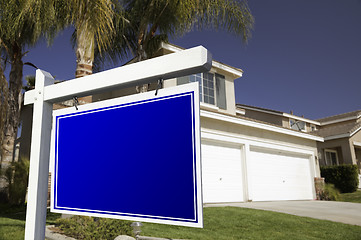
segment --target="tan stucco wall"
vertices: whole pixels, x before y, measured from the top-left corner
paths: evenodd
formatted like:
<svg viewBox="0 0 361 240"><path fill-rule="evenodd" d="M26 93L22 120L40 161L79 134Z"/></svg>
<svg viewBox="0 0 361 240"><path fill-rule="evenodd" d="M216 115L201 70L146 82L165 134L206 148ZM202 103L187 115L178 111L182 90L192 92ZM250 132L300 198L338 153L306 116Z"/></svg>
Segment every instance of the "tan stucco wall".
<svg viewBox="0 0 361 240"><path fill-rule="evenodd" d="M317 144L315 140L311 140L285 134L264 130L258 128L240 125L234 123L230 123L214 119L203 117L201 117L201 125L202 131L216 131L221 133L230 134L246 141L256 141L270 144L276 146L286 146L288 147L294 151L297 152L297 150L303 150L308 151L313 153L316 158L317 154ZM315 176L320 177L319 164L315 159Z"/></svg>
<svg viewBox="0 0 361 240"><path fill-rule="evenodd" d="M357 142L361 142L361 129L360 131L354 134L350 139L350 140L353 144L353 141Z"/></svg>
<svg viewBox="0 0 361 240"><path fill-rule="evenodd" d="M245 111L245 115L246 117L262 121L285 127L289 127L289 124L287 120L280 116L275 115L262 112L256 111L250 109L246 109Z"/></svg>
<svg viewBox="0 0 361 240"><path fill-rule="evenodd" d="M251 137L258 139L270 140L271 142L278 143L283 144L281 143L286 143L289 145L293 145L297 147L313 149L316 153L317 146L315 141L301 138L271 131L264 130L252 127L244 126L236 124L231 123L227 123L218 120L201 117L201 128L212 129L236 134L240 136L244 136L248 138Z"/></svg>
<svg viewBox="0 0 361 240"><path fill-rule="evenodd" d="M226 85L227 103L227 111L228 113L236 115L236 109L235 94L234 79L230 78L226 76Z"/></svg>
<svg viewBox="0 0 361 240"><path fill-rule="evenodd" d="M355 148L356 159L357 165L359 169L359 174L361 174L361 148Z"/></svg>
<svg viewBox="0 0 361 240"><path fill-rule="evenodd" d="M339 165L340 164L356 164L355 155L353 147L353 145L350 145L350 140L347 138L339 138L341 139L328 140L324 142L318 142L317 144L320 160L320 164L322 165L326 165L324 153L325 148L326 149L332 149L337 150L338 154Z"/></svg>

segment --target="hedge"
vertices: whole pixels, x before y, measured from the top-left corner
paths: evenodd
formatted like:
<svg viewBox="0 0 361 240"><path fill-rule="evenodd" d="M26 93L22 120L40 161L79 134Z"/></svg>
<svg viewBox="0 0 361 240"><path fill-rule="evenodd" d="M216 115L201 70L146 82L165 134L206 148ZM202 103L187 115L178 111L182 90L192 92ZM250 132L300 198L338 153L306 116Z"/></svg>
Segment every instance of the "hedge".
<svg viewBox="0 0 361 240"><path fill-rule="evenodd" d="M70 218L61 218L56 220L56 224L65 235L78 239L89 240L114 240L117 236L122 235L126 235L131 236L133 234L131 225L130 227L131 222L122 220L102 218L95 219L95 218L83 216L73 216Z"/></svg>
<svg viewBox="0 0 361 240"><path fill-rule="evenodd" d="M324 179L325 177L325 182L328 183L334 184L335 187L340 190L341 193L348 193L355 192L357 189L359 184L358 169L357 165L339 165L337 166L321 166L320 171L321 169L321 175Z"/></svg>

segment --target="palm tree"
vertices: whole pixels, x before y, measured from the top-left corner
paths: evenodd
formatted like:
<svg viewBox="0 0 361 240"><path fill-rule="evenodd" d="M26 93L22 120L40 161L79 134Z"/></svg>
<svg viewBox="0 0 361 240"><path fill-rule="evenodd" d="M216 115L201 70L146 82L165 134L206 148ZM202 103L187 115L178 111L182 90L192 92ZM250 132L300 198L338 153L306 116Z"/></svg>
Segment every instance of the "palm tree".
<svg viewBox="0 0 361 240"><path fill-rule="evenodd" d="M76 77L81 77L87 75L92 74L95 48L97 48L100 54L109 46L114 30L113 21L115 5L111 0L75 0L73 1L67 1L68 3L66 7L69 14L67 17L68 21L74 26L76 39L76 56L77 60Z"/></svg>
<svg viewBox="0 0 361 240"><path fill-rule="evenodd" d="M105 51L110 44L114 34L114 26L113 21L119 6L118 1L114 0L28 0L25 12L29 15L34 15L46 6L52 6L58 25L56 29L69 27L74 27L73 39L75 47L76 59L76 64L77 64L75 76L80 77L92 74L95 52L101 54Z"/></svg>
<svg viewBox="0 0 361 240"><path fill-rule="evenodd" d="M23 74L23 63L22 59L26 52L26 48L34 45L43 34L46 29L50 34L53 24L51 12L45 12L43 11L34 16L26 15L22 10L26 7L27 1L25 0L0 0L0 46L2 59L5 59L5 63L9 63L11 67L8 82L7 84L2 84L8 87L7 94L7 102L5 102L3 98L1 99L2 103L7 103L6 117L6 121L1 133L4 135L4 139L2 147L2 155L1 162L8 162L12 160L13 148L19 124L21 101L22 94L21 94ZM1 81L4 82L3 68L1 69L0 76ZM2 116L4 113L4 109L2 109Z"/></svg>
<svg viewBox="0 0 361 240"><path fill-rule="evenodd" d="M151 57L154 51L158 50L162 41L167 41L169 37L179 37L195 28L200 29L210 28L211 29L222 29L226 30L230 33L241 37L245 43L250 38L254 20L249 8L246 0L183 0L123 0L128 19L129 26L132 30L130 37L135 43L135 49L130 50L135 54L138 61Z"/></svg>
<svg viewBox="0 0 361 240"><path fill-rule="evenodd" d="M124 0L125 15L128 29L115 32L123 34L125 30L128 33L125 38L127 43L128 48L128 52L132 53L137 61L141 61L153 56L153 55L159 48L162 42L167 42L169 37L179 37L195 28L198 29L204 29L208 28L215 29L222 29L226 30L230 33L240 37L245 43L250 38L253 25L254 19L247 4L246 0L170 0ZM137 89L142 92L147 90L147 86L145 85ZM120 44L124 45L124 41L113 42L115 45Z"/></svg>

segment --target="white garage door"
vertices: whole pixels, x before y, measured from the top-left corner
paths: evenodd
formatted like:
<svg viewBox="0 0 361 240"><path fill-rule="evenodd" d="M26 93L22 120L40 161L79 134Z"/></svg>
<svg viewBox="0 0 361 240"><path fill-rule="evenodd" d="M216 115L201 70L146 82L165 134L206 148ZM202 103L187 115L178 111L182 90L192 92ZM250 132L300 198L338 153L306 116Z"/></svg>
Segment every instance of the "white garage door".
<svg viewBox="0 0 361 240"><path fill-rule="evenodd" d="M309 156L300 156L257 149L251 149L250 154L250 167L251 189L253 201L291 200L300 200L313 199L313 184L311 176Z"/></svg>
<svg viewBox="0 0 361 240"><path fill-rule="evenodd" d="M203 199L204 203L225 202L242 202L243 200L242 166L241 157L241 146L229 145L229 144L206 141L202 141L202 173L203 195Z"/></svg>

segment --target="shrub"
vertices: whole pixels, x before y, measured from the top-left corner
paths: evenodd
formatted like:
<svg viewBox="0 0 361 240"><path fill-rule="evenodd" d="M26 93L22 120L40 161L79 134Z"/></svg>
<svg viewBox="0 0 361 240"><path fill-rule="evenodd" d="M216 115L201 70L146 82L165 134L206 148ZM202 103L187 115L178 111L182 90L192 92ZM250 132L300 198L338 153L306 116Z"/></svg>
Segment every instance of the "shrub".
<svg viewBox="0 0 361 240"><path fill-rule="evenodd" d="M338 189L333 186L335 185L326 183L323 187L322 189L319 193L319 200L334 201L335 201L339 200L340 194Z"/></svg>
<svg viewBox="0 0 361 240"><path fill-rule="evenodd" d="M321 176L325 178L325 182L328 183L334 184L335 187L341 191L339 192L345 193L349 193L354 192L357 190L359 182L358 175L358 169L357 165L339 165L337 166L329 166L321 167Z"/></svg>
<svg viewBox="0 0 361 240"><path fill-rule="evenodd" d="M30 162L27 158L22 158L17 162L13 162L10 166L5 169L3 169L0 175L5 180L7 185L5 193L8 201L11 205L20 205L25 203L26 192L28 185L28 181Z"/></svg>
<svg viewBox="0 0 361 240"><path fill-rule="evenodd" d="M131 222L127 221L112 219L100 218L97 220L91 217L81 216L72 216L74 217L64 219L62 218L56 220L56 224L61 230L65 235L81 240L81 239L88 240L96 240L100 239L105 240L111 240L115 239L118 235L132 235L132 230L131 225L130 227Z"/></svg>

